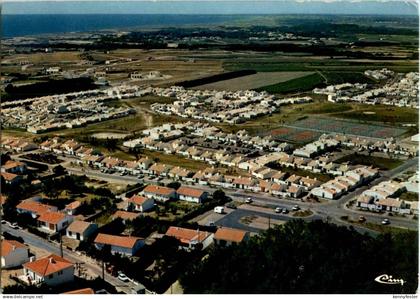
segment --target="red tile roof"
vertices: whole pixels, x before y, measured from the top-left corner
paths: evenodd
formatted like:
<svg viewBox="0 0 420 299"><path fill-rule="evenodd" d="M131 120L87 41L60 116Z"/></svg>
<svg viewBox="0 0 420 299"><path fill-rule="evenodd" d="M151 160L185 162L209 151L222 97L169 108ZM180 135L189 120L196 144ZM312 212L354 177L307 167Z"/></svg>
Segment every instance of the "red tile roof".
<svg viewBox="0 0 420 299"><path fill-rule="evenodd" d="M116 211L113 215L112 217L113 219L120 218L124 220L132 220L136 218L141 214L139 213L130 212L124 211Z"/></svg>
<svg viewBox="0 0 420 299"><path fill-rule="evenodd" d="M219 228L216 232L214 236L214 239L230 241L237 242L241 242L244 238L246 236L247 232L241 230L229 228Z"/></svg>
<svg viewBox="0 0 420 299"><path fill-rule="evenodd" d="M38 214L38 215L46 213L46 212L55 210L55 207L37 202L32 200L24 200L15 207L18 209L29 211Z"/></svg>
<svg viewBox="0 0 420 299"><path fill-rule="evenodd" d="M174 237L183 243L189 244L192 241L200 241L198 242L205 240L209 235L210 237L210 233L202 231L200 231L178 227L170 226L166 233L167 236Z"/></svg>
<svg viewBox="0 0 420 299"><path fill-rule="evenodd" d="M64 294L95 294L93 289L91 288L82 288L84 289L80 289L67 292L61 293Z"/></svg>
<svg viewBox="0 0 420 299"><path fill-rule="evenodd" d="M3 257L8 255L17 248L28 248L27 246L17 241L13 240L2 240L1 243L1 256L3 256Z"/></svg>
<svg viewBox="0 0 420 299"><path fill-rule="evenodd" d="M169 196L172 192L176 191L174 189L166 187L159 186L153 185L149 185L142 191L149 193L151 193L160 195Z"/></svg>
<svg viewBox="0 0 420 299"><path fill-rule="evenodd" d="M133 248L135 245L137 241L141 240L141 238L132 237L124 236L120 236L105 234L99 233L101 234L98 234L94 241L95 243L112 245L115 246L127 248Z"/></svg>
<svg viewBox="0 0 420 299"><path fill-rule="evenodd" d="M142 205L146 200L147 202L148 198L141 196L137 195L133 195L132 197L128 199L128 202L135 203L133 204Z"/></svg>
<svg viewBox="0 0 420 299"><path fill-rule="evenodd" d="M39 221L53 224L57 224L65 218L67 216L63 213L59 212L48 212L41 214L38 219Z"/></svg>
<svg viewBox="0 0 420 299"><path fill-rule="evenodd" d="M23 265L23 267L34 272L42 277L44 277L57 272L68 268L73 266L74 264L66 259L63 258L54 254L50 255L32 262L28 262Z"/></svg>
<svg viewBox="0 0 420 299"><path fill-rule="evenodd" d="M202 196L205 191L198 189L188 187L184 186L181 186L177 191L178 194L191 197L194 197L198 198Z"/></svg>
<svg viewBox="0 0 420 299"><path fill-rule="evenodd" d="M4 172L0 174L2 175L1 176L5 179L4 180L8 181L12 181L17 177L19 176L17 175L12 173Z"/></svg>
<svg viewBox="0 0 420 299"><path fill-rule="evenodd" d="M66 209L71 210L77 209L81 204L79 201L74 201L70 203L65 206Z"/></svg>

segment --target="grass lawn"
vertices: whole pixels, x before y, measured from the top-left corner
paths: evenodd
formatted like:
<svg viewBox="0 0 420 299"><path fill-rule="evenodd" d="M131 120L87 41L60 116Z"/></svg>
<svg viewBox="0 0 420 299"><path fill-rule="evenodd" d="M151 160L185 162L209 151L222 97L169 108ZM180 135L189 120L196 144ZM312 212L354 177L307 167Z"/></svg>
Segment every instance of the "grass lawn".
<svg viewBox="0 0 420 299"><path fill-rule="evenodd" d="M155 151L148 150L143 148L142 153L142 154L152 159L154 159L162 163L174 166L178 166L193 170L200 170L209 167L207 163L184 158L177 155L170 155Z"/></svg>
<svg viewBox="0 0 420 299"><path fill-rule="evenodd" d="M294 79L284 82L266 86L256 89L258 91L266 91L270 93L277 94L284 94L297 92L301 92L311 90L316 87L324 86L324 78L320 74L316 73L299 78Z"/></svg>
<svg viewBox="0 0 420 299"><path fill-rule="evenodd" d="M404 161L393 159L380 157L361 155L356 153L341 158L335 161L337 163L341 163L348 162L353 165L358 165L358 164L362 165L371 166L384 170L389 170L394 168L402 164L403 162Z"/></svg>
<svg viewBox="0 0 420 299"><path fill-rule="evenodd" d="M335 84L350 83L354 84L355 83L375 83L376 81L367 77L361 72L335 72L323 71L322 74L327 78L326 83L329 84Z"/></svg>

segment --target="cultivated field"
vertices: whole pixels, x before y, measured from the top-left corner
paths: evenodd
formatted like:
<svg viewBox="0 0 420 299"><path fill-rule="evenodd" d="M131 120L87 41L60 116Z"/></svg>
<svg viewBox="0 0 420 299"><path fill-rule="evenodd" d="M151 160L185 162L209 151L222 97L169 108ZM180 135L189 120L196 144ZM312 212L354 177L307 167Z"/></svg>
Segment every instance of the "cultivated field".
<svg viewBox="0 0 420 299"><path fill-rule="evenodd" d="M254 89L271 84L275 84L306 76L311 74L311 72L260 72L260 73L227 80L225 80L213 83L201 85L193 88L203 90L207 89L220 90L229 90L233 91L240 90L247 90Z"/></svg>

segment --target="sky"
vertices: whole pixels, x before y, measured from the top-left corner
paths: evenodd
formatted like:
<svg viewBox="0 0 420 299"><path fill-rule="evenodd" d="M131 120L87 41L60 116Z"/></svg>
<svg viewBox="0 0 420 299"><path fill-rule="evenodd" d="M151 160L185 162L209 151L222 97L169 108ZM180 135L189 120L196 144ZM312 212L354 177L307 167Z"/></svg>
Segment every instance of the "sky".
<svg viewBox="0 0 420 299"><path fill-rule="evenodd" d="M127 0L123 1L105 0L76 1L66 0L51 1L37 0L29 1L19 0L4 0L2 6L2 14L9 14L129 14L294 14L312 14L381 14L412 15L418 14L418 7L417 0L400 1L396 0L273 0L242 0L238 1L230 0Z"/></svg>

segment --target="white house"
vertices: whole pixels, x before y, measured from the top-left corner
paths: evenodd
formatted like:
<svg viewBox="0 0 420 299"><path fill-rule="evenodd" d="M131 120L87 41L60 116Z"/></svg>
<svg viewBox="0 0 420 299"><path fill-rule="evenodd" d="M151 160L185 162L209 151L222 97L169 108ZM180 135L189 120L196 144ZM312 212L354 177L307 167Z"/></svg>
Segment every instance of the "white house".
<svg viewBox="0 0 420 299"><path fill-rule="evenodd" d="M76 220L69 225L66 230L66 236L77 240L83 241L85 240L95 232L96 232L98 228L97 224L84 221Z"/></svg>
<svg viewBox="0 0 420 299"><path fill-rule="evenodd" d="M208 196L208 192L198 189L185 186L181 186L177 191L178 196L180 200L183 200L191 202L200 203L205 200L206 200Z"/></svg>
<svg viewBox="0 0 420 299"><path fill-rule="evenodd" d="M64 229L73 221L73 217L69 215L59 212L48 212L41 214L38 219L39 227L49 233L55 233L60 231Z"/></svg>
<svg viewBox="0 0 420 299"><path fill-rule="evenodd" d="M127 210L143 212L153 209L155 203L153 198L149 198L137 195L133 195L132 197L128 199L128 201Z"/></svg>
<svg viewBox="0 0 420 299"><path fill-rule="evenodd" d="M141 194L148 198L152 198L156 200L164 202L169 200L172 199L176 199L176 192L174 189L166 187L153 185L149 185L144 189L142 190Z"/></svg>
<svg viewBox="0 0 420 299"><path fill-rule="evenodd" d="M123 255L131 256L135 254L144 244L144 239L135 237L121 236L105 234L100 233L94 240L96 248L101 249L106 245L110 246L111 253L119 253Z"/></svg>
<svg viewBox="0 0 420 299"><path fill-rule="evenodd" d="M189 229L178 227L170 226L165 235L167 236L176 238L181 244L180 247L187 249L193 249L197 247L197 245L201 244L201 250L206 248L213 243L213 238L214 234L208 232L202 231L198 231L193 229Z"/></svg>
<svg viewBox="0 0 420 299"><path fill-rule="evenodd" d="M31 284L35 284L44 283L51 286L58 285L65 283L72 282L74 279L74 264L66 259L61 257L54 254L35 260L32 259L28 262L23 265L24 273L23 279Z"/></svg>
<svg viewBox="0 0 420 299"><path fill-rule="evenodd" d="M16 267L21 265L29 260L29 248L25 245L17 241L13 240L1 240L1 267L7 269L7 268Z"/></svg>

